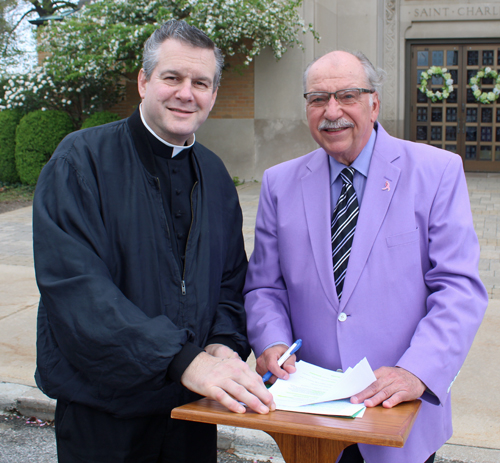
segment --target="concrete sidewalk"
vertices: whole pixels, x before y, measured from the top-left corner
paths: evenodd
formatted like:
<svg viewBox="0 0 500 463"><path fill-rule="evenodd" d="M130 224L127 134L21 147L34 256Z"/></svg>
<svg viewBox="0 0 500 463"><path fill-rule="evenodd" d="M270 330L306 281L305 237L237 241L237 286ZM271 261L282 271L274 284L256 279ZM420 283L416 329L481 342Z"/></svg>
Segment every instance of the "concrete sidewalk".
<svg viewBox="0 0 500 463"><path fill-rule="evenodd" d="M481 245L480 274L490 296L490 301L486 316L463 368L453 387L454 436L438 453L439 460L453 462L496 463L500 462L500 356L500 239L500 174L466 174L474 219L474 223ZM31 207L0 214L0 411L16 409L24 415L52 419L55 403L37 390L33 377L35 366L35 346L38 293L34 276L31 237ZM224 448L234 448L239 455L250 459L283 461L275 443L267 434L257 431L226 427L219 427L219 447ZM253 235L260 183L248 183L238 187L244 218L245 245L249 256L253 249ZM248 360L254 365L255 358Z"/></svg>

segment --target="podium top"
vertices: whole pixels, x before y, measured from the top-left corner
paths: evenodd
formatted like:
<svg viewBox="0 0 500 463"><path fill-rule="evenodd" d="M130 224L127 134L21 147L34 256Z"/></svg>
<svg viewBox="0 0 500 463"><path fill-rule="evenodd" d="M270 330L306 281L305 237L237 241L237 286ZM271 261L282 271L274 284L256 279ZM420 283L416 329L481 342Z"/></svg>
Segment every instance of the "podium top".
<svg viewBox="0 0 500 463"><path fill-rule="evenodd" d="M396 447L403 448L420 408L421 400L403 403L391 409L385 409L380 406L373 408L367 408L362 418L343 418L283 411L275 411L265 415L261 415L249 410L244 414L238 414L231 412L215 401L206 398L174 409L171 414L172 418L192 421L254 429L270 432L325 439L346 441L358 443Z"/></svg>

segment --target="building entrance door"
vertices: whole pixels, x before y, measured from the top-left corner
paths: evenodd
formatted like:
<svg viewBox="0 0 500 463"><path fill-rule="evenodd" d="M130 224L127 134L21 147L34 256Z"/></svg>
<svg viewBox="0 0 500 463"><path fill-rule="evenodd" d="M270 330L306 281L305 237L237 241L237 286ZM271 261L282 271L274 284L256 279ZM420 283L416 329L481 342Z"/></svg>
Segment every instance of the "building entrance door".
<svg viewBox="0 0 500 463"><path fill-rule="evenodd" d="M500 99L483 103L478 101L470 84L470 79L477 76L478 72L487 68L498 72L500 68L500 44L451 45L411 45L411 55L410 140L430 144L460 154L466 171L500 172ZM420 90L423 73L429 70L433 65L450 72L453 82L453 89L446 98L438 99L439 92L447 91L443 77L431 76L427 81L427 89L434 92L435 101ZM483 98L495 89L496 79L491 77L484 77L478 81Z"/></svg>

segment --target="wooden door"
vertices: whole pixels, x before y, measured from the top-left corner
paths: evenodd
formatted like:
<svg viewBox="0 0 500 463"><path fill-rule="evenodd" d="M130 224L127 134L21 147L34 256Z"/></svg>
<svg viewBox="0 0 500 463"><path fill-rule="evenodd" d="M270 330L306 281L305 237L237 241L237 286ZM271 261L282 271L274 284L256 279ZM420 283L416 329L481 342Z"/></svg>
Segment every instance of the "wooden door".
<svg viewBox="0 0 500 463"><path fill-rule="evenodd" d="M410 110L410 140L430 144L460 154L464 162L465 171L479 171L500 172L500 100L498 99L487 104L479 102L475 97L469 81L481 70L488 68L500 72L500 44L487 44L411 45ZM433 100L419 89L422 81L422 74L429 71L432 65L448 71L453 81L453 90L446 98ZM443 91L444 82L442 77L432 76L427 81L427 87L435 93ZM480 90L486 93L493 91L496 81L492 78L482 78Z"/></svg>

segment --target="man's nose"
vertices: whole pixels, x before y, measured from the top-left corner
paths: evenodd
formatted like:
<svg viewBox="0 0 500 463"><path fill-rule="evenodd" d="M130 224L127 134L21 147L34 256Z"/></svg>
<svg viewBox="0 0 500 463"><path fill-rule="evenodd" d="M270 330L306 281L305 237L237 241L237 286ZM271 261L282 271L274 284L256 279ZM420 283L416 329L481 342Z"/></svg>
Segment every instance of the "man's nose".
<svg viewBox="0 0 500 463"><path fill-rule="evenodd" d="M343 115L343 111L342 107L332 94L325 108L325 117L330 120L335 120L339 118L339 117Z"/></svg>
<svg viewBox="0 0 500 463"><path fill-rule="evenodd" d="M180 99L184 101L188 101L192 99L193 99L192 87L191 82L189 79L184 79L178 88L176 94L176 96Z"/></svg>

